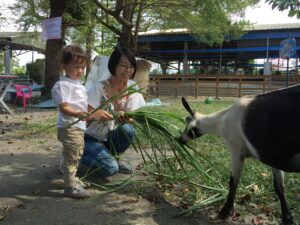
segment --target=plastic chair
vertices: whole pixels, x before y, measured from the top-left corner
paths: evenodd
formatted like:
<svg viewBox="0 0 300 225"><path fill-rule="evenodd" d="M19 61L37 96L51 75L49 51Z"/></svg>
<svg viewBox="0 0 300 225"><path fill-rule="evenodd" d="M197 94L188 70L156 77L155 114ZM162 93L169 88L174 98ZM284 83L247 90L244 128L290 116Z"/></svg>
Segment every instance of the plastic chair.
<svg viewBox="0 0 300 225"><path fill-rule="evenodd" d="M29 86L25 85L14 85L16 90L16 93L14 105L16 106L16 104L17 98L21 98L23 102L24 113L25 111L26 113L26 100L28 99L32 100L32 90Z"/></svg>

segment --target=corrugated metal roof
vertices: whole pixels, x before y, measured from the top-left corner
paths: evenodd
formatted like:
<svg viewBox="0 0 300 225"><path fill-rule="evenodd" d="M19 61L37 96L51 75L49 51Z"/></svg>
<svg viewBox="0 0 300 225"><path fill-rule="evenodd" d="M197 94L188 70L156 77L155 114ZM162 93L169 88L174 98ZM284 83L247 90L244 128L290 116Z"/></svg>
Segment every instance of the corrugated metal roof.
<svg viewBox="0 0 300 225"><path fill-rule="evenodd" d="M23 46L27 46L26 49L29 48L30 48L30 46L40 49L45 49L45 41L44 43L41 39L41 33L39 32L0 32L0 41L1 41L3 45L6 40L6 42L10 42L12 43L8 45L15 45L16 49L18 47L23 48Z"/></svg>
<svg viewBox="0 0 300 225"><path fill-rule="evenodd" d="M189 34L192 32L189 29L185 28L177 28L175 29L159 30L151 30L144 32L140 32L137 34L143 36L152 35L169 34Z"/></svg>
<svg viewBox="0 0 300 225"><path fill-rule="evenodd" d="M247 28L245 28L246 31L250 31L269 30L273 30L292 29L300 29L300 22L298 23L292 23L272 24L255 24L251 25ZM139 32L138 35L143 36L157 35L168 34L190 34L192 33L191 30L190 30L186 28L176 28L178 29L159 30L151 30L144 32Z"/></svg>
<svg viewBox="0 0 300 225"><path fill-rule="evenodd" d="M300 29L300 22L298 23L290 23L272 24L254 24L250 26L251 27L244 29L248 31L265 30L274 30L291 29Z"/></svg>

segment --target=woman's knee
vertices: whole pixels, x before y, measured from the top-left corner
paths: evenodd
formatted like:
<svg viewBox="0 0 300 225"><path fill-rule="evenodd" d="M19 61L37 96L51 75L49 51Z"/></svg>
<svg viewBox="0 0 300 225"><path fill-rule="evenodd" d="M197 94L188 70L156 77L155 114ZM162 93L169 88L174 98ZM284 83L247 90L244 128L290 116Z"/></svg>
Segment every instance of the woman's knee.
<svg viewBox="0 0 300 225"><path fill-rule="evenodd" d="M88 139L85 139L85 148L82 156L81 163L90 168L96 173L100 175L105 177L113 175L117 173L119 169L117 161L113 155L112 156L109 150L103 143L90 139L86 138Z"/></svg>
<svg viewBox="0 0 300 225"><path fill-rule="evenodd" d="M117 174L119 170L119 166L116 160L115 160L111 162L104 167L101 168L103 169L99 171L99 175L105 177L107 177Z"/></svg>
<svg viewBox="0 0 300 225"><path fill-rule="evenodd" d="M122 132L123 133L132 140L135 134L135 130L134 129L130 124L126 123L124 124L122 124L120 128Z"/></svg>

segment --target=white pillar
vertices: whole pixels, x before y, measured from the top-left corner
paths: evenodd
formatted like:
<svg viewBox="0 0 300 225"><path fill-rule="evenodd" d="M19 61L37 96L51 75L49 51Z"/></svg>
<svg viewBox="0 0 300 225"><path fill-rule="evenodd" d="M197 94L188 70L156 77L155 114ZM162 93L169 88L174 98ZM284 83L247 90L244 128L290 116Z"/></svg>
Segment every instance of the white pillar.
<svg viewBox="0 0 300 225"><path fill-rule="evenodd" d="M5 65L5 74L10 74L11 72L11 50L9 45L8 45L6 46L5 47L4 57Z"/></svg>
<svg viewBox="0 0 300 225"><path fill-rule="evenodd" d="M184 44L184 50L183 65L183 73L185 74L189 74L189 70L188 59L188 52L187 54L188 47L188 42L185 41Z"/></svg>

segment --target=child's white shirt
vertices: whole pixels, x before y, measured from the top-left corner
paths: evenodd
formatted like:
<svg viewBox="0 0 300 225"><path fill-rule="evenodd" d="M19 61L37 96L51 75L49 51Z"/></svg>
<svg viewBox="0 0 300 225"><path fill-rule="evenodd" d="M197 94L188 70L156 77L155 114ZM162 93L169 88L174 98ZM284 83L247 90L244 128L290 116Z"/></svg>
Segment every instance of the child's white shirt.
<svg viewBox="0 0 300 225"><path fill-rule="evenodd" d="M80 80L75 80L65 76L61 76L59 81L57 81L51 91L53 101L58 105L63 103L67 103L75 110L79 112L87 112L87 95L85 89ZM65 127L78 120L78 118L69 116L64 114L58 109L58 114L57 127ZM86 130L86 121L80 121L71 126Z"/></svg>

